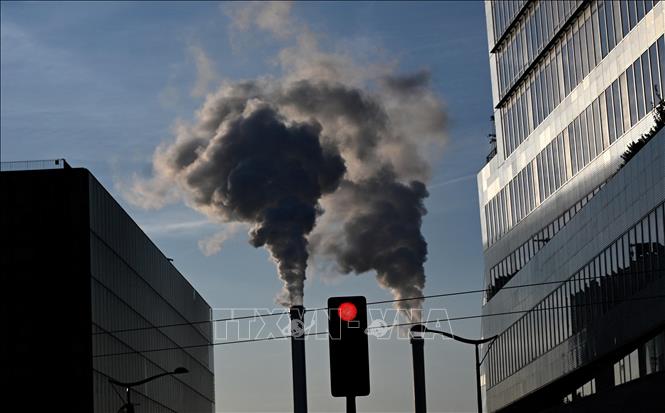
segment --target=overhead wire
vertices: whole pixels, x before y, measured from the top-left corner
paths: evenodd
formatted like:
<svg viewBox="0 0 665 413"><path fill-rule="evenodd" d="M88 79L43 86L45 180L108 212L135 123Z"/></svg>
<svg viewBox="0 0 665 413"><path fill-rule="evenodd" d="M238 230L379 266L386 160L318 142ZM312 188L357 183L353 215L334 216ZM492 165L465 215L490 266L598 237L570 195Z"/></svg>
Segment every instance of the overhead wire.
<svg viewBox="0 0 665 413"><path fill-rule="evenodd" d="M519 310L462 316L437 319L414 322L395 323L383 326L370 326L366 330L383 329L388 329L400 327L465 320L480 318L502 316L527 313L533 311L550 311L563 309L598 305L623 302L665 298L665 294L659 295L636 297L618 300L609 300L572 305L560 306L556 306L545 308L533 308L526 310ZM209 343L152 349L136 350L93 355L94 358L139 354L164 351L181 350L192 348L211 347L226 345L286 339L291 338L291 335L282 335L259 338ZM301 335L303 337L322 335L328 335L327 331L319 332L306 332Z"/></svg>
<svg viewBox="0 0 665 413"><path fill-rule="evenodd" d="M287 309L278 311L256 314L197 321L191 321L158 325L154 325L139 327L133 327L111 330L95 331L91 335L103 335L128 332L176 327L187 326L193 326L201 324L238 321L259 318L269 318L267 317L290 315ZM430 299L472 294L486 293L489 289L476 289L472 290L467 290L436 294L396 299L390 299L367 302L367 305L374 305ZM522 284L502 287L502 289L513 289L555 284L561 284L566 281L549 281L545 282ZM306 312L326 311L329 307L317 307L315 308L307 308ZM590 278L582 278L585 280Z"/></svg>

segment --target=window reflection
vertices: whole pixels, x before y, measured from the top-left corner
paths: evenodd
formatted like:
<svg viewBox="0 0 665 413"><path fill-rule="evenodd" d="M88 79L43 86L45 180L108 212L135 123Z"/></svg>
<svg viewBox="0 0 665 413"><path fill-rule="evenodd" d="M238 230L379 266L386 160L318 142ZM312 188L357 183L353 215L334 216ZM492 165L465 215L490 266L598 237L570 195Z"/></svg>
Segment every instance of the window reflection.
<svg viewBox="0 0 665 413"><path fill-rule="evenodd" d="M527 164L523 170L485 206L485 215L488 246L494 243L569 180L647 114L646 110L652 111L654 105L648 102L649 96L654 97L653 90L662 91L663 79L665 75L665 42L662 36L653 44L616 80L607 88L560 133L552 141L533 161ZM527 177L535 172L538 174L538 185ZM572 175L568 176L567 169L570 164Z"/></svg>
<svg viewBox="0 0 665 413"><path fill-rule="evenodd" d="M665 277L665 208L663 202L590 261L499 336L496 343L489 350L489 386L490 388L562 342L583 331L619 304L645 288L654 280ZM644 374L665 370L665 359L663 351L665 332L641 346L648 368ZM639 370L632 371L633 362L637 367L637 353L633 352L616 364L615 386L639 377ZM576 363L582 363L582 355L578 351Z"/></svg>

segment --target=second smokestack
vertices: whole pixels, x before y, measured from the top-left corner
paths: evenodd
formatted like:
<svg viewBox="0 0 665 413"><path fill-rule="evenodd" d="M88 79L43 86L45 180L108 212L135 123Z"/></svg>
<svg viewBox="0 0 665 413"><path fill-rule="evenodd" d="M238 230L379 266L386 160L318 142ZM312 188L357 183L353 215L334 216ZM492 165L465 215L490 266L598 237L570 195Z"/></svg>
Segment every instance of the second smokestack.
<svg viewBox="0 0 665 413"><path fill-rule="evenodd" d="M412 348L414 383L414 391L415 413L426 413L426 395L425 374L424 351L424 339L421 334L422 330L422 325L417 325L412 328L410 333L411 337L410 340Z"/></svg>
<svg viewBox="0 0 665 413"><path fill-rule="evenodd" d="M307 413L306 369L305 348L304 314L305 310L304 306L296 305L290 308L291 330L292 366L293 384L293 397L294 413Z"/></svg>

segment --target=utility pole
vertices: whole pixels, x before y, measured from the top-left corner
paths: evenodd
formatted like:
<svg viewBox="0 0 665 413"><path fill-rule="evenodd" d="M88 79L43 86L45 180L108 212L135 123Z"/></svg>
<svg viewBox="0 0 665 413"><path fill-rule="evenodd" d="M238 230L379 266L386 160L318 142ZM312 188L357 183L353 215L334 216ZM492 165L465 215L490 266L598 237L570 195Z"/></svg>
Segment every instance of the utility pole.
<svg viewBox="0 0 665 413"><path fill-rule="evenodd" d="M414 360L414 388L417 387L416 381L419 379L415 376L416 368L416 348L413 341L414 333L433 333L442 335L450 338L456 341L467 344L471 344L475 346L476 387L477 393L477 405L478 413L482 413L482 398L481 389L480 370L482 361L479 357L479 345L490 342L490 346L497 336L481 339L470 339L454 335L454 334L442 331L428 329L428 328L421 324L420 325L416 325L411 328L412 340L412 348ZM418 398L422 396L423 402L423 409L425 405L424 402L425 397L424 388L424 359L422 362L423 369L422 388L420 396L416 393L416 413L419 413L418 408ZM417 336L422 340L423 340L422 336Z"/></svg>
<svg viewBox="0 0 665 413"><path fill-rule="evenodd" d="M480 373L481 363L479 357L479 343L475 343L475 350L476 372L476 381L477 399L478 413L482 413L482 401L481 386Z"/></svg>

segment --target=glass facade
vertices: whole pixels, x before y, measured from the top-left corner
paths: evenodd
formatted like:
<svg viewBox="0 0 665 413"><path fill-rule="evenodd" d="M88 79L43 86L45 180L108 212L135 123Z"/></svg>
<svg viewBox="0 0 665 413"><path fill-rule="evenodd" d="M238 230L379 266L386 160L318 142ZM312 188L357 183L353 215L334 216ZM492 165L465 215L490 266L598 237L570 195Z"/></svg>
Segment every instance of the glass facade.
<svg viewBox="0 0 665 413"><path fill-rule="evenodd" d="M560 187L580 171L653 109L656 102L655 91L662 91L665 83L665 42L662 35L657 41L648 47L638 59L608 87L581 113L506 186L485 206L486 227L489 245L493 244L518 223L533 209L543 202ZM537 178L533 179L535 173Z"/></svg>
<svg viewBox="0 0 665 413"><path fill-rule="evenodd" d="M561 102L615 47L642 19L660 1L641 1L627 2L594 1L584 8L579 19L575 20L558 39L555 44L538 62L534 67L528 68L534 58L527 51L532 49L527 47L522 53L498 53L497 68L500 87L501 126L504 133L504 156L508 157L530 134ZM530 29L528 25L518 36L525 45L535 29ZM509 97L505 96L527 68L529 73ZM542 4L544 8L554 8L558 2L538 2L536 8ZM579 6L563 7L567 16ZM624 8L627 15L634 18L622 17ZM556 24L562 24L565 20L556 19ZM628 14L628 10L633 10L634 14ZM533 38L532 42L537 42L537 38Z"/></svg>
<svg viewBox="0 0 665 413"><path fill-rule="evenodd" d="M648 395L649 386L662 384L653 373L661 371L665 300L643 300L648 295L665 295L665 238L663 234L665 191L665 130L661 132L619 171L621 156L630 144L651 129L653 109L663 95L665 68L665 5L660 1L530 1L520 5L486 0L494 111L499 156L492 157L478 174L479 201L484 251L486 292L482 308L483 315L503 315L482 318L482 336L497 336L482 366L487 411L555 411L565 403L579 403L580 409L603 411L634 387ZM645 395L635 405L648 412L655 398Z"/></svg>
<svg viewBox="0 0 665 413"><path fill-rule="evenodd" d="M501 1L494 1L491 3L492 11L491 9L494 23L493 30L494 28L494 38L497 39L501 37L519 12L527 2L527 0L505 0Z"/></svg>
<svg viewBox="0 0 665 413"><path fill-rule="evenodd" d="M625 355L613 365L613 385L618 386L649 375L665 371L665 331L662 331ZM596 380L592 379L564 398L564 403L569 403L578 398L586 397L596 393Z"/></svg>
<svg viewBox="0 0 665 413"><path fill-rule="evenodd" d="M531 2L529 9L515 26L508 37L504 40L496 51L500 96L504 96L512 86L541 53L550 42L555 34L572 15L583 2L582 0L567 0L563 1ZM503 2L492 2L493 6Z"/></svg>
<svg viewBox="0 0 665 413"><path fill-rule="evenodd" d="M603 187L603 183L581 199L555 219L535 233L525 242L494 266L490 270L490 283L487 287L486 301L490 300L520 269L525 266L552 237L569 222L572 217Z"/></svg>
<svg viewBox="0 0 665 413"><path fill-rule="evenodd" d="M532 361L583 330L621 303L629 300L657 278L665 277L665 216L663 202L653 210L571 276L549 295L498 336L497 340L488 352L488 388L494 386ZM577 363L581 364L585 361L580 353Z"/></svg>

